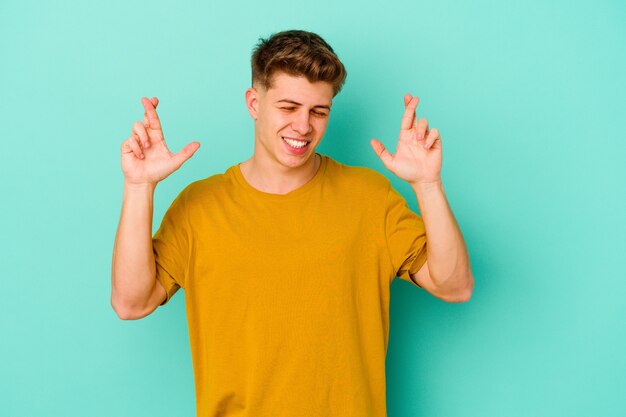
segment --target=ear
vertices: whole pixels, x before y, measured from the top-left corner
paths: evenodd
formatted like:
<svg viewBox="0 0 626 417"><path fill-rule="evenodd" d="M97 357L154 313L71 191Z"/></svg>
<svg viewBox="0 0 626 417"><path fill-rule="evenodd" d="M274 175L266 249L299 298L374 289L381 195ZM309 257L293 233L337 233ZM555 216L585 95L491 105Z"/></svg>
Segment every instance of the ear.
<svg viewBox="0 0 626 417"><path fill-rule="evenodd" d="M258 106L259 92L253 87L251 87L246 90L245 94L245 98L246 104L248 111L254 120L256 120L258 116Z"/></svg>

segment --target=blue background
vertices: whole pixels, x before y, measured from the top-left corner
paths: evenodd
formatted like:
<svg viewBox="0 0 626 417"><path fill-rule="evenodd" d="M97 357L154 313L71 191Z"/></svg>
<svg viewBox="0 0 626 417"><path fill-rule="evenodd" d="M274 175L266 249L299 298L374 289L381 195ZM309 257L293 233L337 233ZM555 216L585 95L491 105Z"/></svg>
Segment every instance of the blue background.
<svg viewBox="0 0 626 417"><path fill-rule="evenodd" d="M244 92L250 82L249 55L258 38L280 30L296 28L319 32L333 47L349 70L345 90L336 97L329 128L319 151L347 164L371 167L387 175L416 211L418 207L410 188L387 171L370 148L369 140L376 136L393 152L403 111L403 95L409 92L422 98L417 113L441 131L443 142L443 179L446 193L468 245L476 282L473 298L466 304L448 304L397 278L392 284L391 331L387 365L389 416L469 417L626 416L626 197L625 188L626 4L620 1L494 1L286 2L188 2L184 4L162 1L55 2L3 0L0 4L0 138L2 142L1 180L0 414L4 416L195 416L193 379L182 291L164 308L139 321L120 321L109 304L111 254L121 207L123 181L118 152L134 121L143 118L140 96L157 96L167 141L173 152L195 139L203 144L194 157L156 188L154 231L173 198L190 182L223 171L252 154L253 126L244 104Z"/></svg>

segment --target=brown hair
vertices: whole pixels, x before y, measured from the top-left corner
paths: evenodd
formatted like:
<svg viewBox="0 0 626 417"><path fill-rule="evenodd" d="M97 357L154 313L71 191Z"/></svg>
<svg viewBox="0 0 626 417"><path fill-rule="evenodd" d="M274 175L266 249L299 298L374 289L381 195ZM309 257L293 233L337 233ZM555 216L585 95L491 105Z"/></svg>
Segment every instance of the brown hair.
<svg viewBox="0 0 626 417"><path fill-rule="evenodd" d="M261 38L253 51L251 59L252 69L252 83L258 82L267 89L271 88L271 79L275 72L283 72L295 76L304 76L311 82L324 81L332 84L335 96L341 91L347 75L345 68L329 44L324 41L320 36L314 33L300 30L289 30L272 34L268 39Z"/></svg>

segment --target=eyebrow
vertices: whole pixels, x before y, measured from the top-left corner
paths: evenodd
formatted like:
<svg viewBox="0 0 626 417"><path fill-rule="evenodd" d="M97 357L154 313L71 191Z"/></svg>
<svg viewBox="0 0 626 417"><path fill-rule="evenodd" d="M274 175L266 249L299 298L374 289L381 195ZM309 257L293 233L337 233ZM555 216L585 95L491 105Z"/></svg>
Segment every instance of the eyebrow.
<svg viewBox="0 0 626 417"><path fill-rule="evenodd" d="M276 103L284 102L296 105L302 105L302 103L299 103L295 101L287 99L283 99L275 102ZM332 107L325 105L315 105L314 108L324 108L329 110L330 112L331 108Z"/></svg>

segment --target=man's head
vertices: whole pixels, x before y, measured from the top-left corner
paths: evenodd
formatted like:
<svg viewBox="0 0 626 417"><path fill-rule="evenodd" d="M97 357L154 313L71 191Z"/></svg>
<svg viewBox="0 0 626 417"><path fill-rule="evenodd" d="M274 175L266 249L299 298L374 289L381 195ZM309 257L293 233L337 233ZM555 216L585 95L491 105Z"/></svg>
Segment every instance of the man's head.
<svg viewBox="0 0 626 417"><path fill-rule="evenodd" d="M346 77L346 72L344 67L327 43L316 34L302 31L287 31L275 34L258 44L252 55L252 72L253 86L246 91L246 101L249 113L255 121L255 145L254 158L266 166L276 164L289 168L310 167L314 160L315 150L321 141L327 127L333 98L341 90Z"/></svg>
<svg viewBox="0 0 626 417"><path fill-rule="evenodd" d="M290 30L274 34L265 40L261 38L254 50L251 58L252 72L252 86L258 85L268 89L272 87L273 75L282 72L292 76L303 76L310 82L324 81L332 85L334 95L338 94L343 86L347 75L345 68L331 47L317 34L310 32L298 30Z"/></svg>

